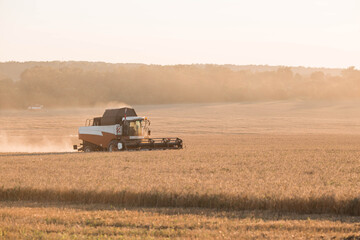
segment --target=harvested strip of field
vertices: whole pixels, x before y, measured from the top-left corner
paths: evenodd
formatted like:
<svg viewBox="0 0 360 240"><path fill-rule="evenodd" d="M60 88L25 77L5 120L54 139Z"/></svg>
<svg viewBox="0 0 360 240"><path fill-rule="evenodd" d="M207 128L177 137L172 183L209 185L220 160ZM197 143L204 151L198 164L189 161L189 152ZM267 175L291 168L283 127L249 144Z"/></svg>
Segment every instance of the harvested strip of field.
<svg viewBox="0 0 360 240"><path fill-rule="evenodd" d="M11 239L115 239L123 238L136 239L158 238L163 239L173 238L230 239L286 239L290 238L301 239L317 239L321 238L330 239L355 239L360 237L359 217L320 215L307 215L279 214L267 211L258 212L254 211L244 211L240 212L234 211L228 212L197 209L162 208L158 209L150 208L133 208L127 209L104 205L73 205L45 204L21 202L2 202L0 206L0 238Z"/></svg>
<svg viewBox="0 0 360 240"><path fill-rule="evenodd" d="M186 149L178 151L158 151L51 155L36 154L22 155L10 154L0 157L0 177L2 186L0 193L0 200L20 200L91 203L106 203L120 206L173 207L198 207L234 210L253 209L270 210L303 213L330 213L354 215L360 215L360 187L359 183L360 175L360 135L257 135L248 135L224 136L216 135L196 136L185 138Z"/></svg>

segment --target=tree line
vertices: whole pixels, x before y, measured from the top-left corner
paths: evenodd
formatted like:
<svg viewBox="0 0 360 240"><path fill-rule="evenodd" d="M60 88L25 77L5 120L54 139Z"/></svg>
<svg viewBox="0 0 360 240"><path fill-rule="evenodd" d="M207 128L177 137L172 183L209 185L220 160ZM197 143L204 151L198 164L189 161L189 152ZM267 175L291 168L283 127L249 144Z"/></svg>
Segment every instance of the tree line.
<svg viewBox="0 0 360 240"><path fill-rule="evenodd" d="M139 64L135 66L117 65L104 71L99 70L99 68L79 68L70 64L64 67L36 66L26 69L22 72L18 81L14 81L8 78L0 79L0 109L15 108L26 108L31 105L40 104L46 107L89 107L110 102L124 102L131 105L142 104L200 103L209 102L228 102L303 99L318 100L351 100L360 99L360 71L352 67L342 70L340 75L330 75L318 70L308 75L303 75L293 72L290 67L280 67L272 71L255 72L250 70L234 70L223 65L176 65L172 66L146 65Z"/></svg>

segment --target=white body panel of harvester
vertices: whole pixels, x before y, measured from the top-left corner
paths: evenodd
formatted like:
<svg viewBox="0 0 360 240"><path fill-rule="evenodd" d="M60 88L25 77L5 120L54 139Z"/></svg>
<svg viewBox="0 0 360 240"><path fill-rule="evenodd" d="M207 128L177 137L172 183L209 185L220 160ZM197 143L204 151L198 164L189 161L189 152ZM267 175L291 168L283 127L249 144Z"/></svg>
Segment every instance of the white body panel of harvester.
<svg viewBox="0 0 360 240"><path fill-rule="evenodd" d="M115 135L120 135L122 134L122 130L119 124L115 124L117 125L103 126L87 126L79 127L79 131L78 132L79 134L94 135L103 136L103 133L107 133Z"/></svg>

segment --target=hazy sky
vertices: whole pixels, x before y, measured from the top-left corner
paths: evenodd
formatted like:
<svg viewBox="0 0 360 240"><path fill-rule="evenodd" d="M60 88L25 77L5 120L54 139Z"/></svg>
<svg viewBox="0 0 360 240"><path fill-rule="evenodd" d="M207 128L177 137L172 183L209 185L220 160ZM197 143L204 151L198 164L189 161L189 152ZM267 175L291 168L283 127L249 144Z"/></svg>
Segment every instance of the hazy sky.
<svg viewBox="0 0 360 240"><path fill-rule="evenodd" d="M177 1L167 0L130 0L126 1L118 0L87 1L83 0L0 0L0 61L31 61L74 60L158 64L180 64L203 63L230 64L256 64L329 67L337 67L360 66L360 0L355 0L250 0L246 1L224 0L181 0Z"/></svg>

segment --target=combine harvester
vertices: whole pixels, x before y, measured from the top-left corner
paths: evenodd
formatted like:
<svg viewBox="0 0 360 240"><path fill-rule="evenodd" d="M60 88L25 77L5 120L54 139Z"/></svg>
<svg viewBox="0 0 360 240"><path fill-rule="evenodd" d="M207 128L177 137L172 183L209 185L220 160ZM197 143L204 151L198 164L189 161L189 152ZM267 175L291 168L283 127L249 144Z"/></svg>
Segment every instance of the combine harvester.
<svg viewBox="0 0 360 240"><path fill-rule="evenodd" d="M149 138L151 132L149 129L150 121L145 117L138 117L134 109L130 108L120 108L118 109L106 109L102 117L98 117L91 119L87 119L84 127L79 127L79 139L83 141L80 146L74 145L74 150L87 152L98 151L109 151L142 150L165 149L182 149L183 145L182 140L178 138Z"/></svg>

